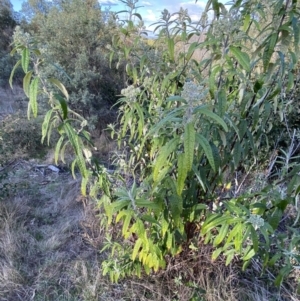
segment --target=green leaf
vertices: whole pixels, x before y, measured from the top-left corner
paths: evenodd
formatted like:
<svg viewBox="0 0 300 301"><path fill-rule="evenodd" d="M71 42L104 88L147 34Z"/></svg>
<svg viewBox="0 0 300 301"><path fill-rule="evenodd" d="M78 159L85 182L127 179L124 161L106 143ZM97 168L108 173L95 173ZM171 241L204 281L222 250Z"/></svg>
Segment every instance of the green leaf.
<svg viewBox="0 0 300 301"><path fill-rule="evenodd" d="M251 248L247 254L242 258L244 261L247 261L252 258L255 254L255 253L254 249Z"/></svg>
<svg viewBox="0 0 300 301"><path fill-rule="evenodd" d="M178 165L178 172L177 183L176 188L178 196L181 196L182 192L184 188L185 181L187 177L188 169L186 162L185 154L182 153L178 155L177 163Z"/></svg>
<svg viewBox="0 0 300 301"><path fill-rule="evenodd" d="M134 103L134 107L137 113L139 118L138 125L138 130L139 134L138 138L141 138L143 134L144 122L144 115L143 111L141 107L138 103Z"/></svg>
<svg viewBox="0 0 300 301"><path fill-rule="evenodd" d="M31 107L34 117L37 117L38 107L37 102L37 98L39 82L39 78L37 77L33 79L30 85L29 92L29 106ZM28 118L30 117L28 114Z"/></svg>
<svg viewBox="0 0 300 301"><path fill-rule="evenodd" d="M143 243L142 239L140 238L138 238L135 243L132 253L131 259L134 261L136 259L137 255L140 251L141 247Z"/></svg>
<svg viewBox="0 0 300 301"><path fill-rule="evenodd" d="M284 277L285 277L291 272L292 268L290 264L288 265L287 265L280 269L279 273L274 282L274 284L278 287L280 286L282 282Z"/></svg>
<svg viewBox="0 0 300 301"><path fill-rule="evenodd" d="M270 225L271 225L274 230L277 229L278 226L283 214L282 210L278 208L275 208L275 209L271 215L269 216L268 221Z"/></svg>
<svg viewBox="0 0 300 301"><path fill-rule="evenodd" d="M199 43L197 42L192 42L189 47L188 51L186 55L186 59L189 60L190 60L190 59L192 56L195 50L199 47Z"/></svg>
<svg viewBox="0 0 300 301"><path fill-rule="evenodd" d="M79 168L82 177L87 177L88 175L84 158L82 152L82 148L80 144L78 136L75 132L74 130L68 122L63 123L63 127L74 150L76 155L76 159L75 161Z"/></svg>
<svg viewBox="0 0 300 301"><path fill-rule="evenodd" d="M160 208L159 204L156 203L152 201L148 200L141 199L137 199L135 202L136 206L139 207L154 209L155 210L159 210Z"/></svg>
<svg viewBox="0 0 300 301"><path fill-rule="evenodd" d="M224 239L228 233L229 225L226 223L224 223L221 227L219 231L219 233L214 240L214 243L213 244L215 247L219 245Z"/></svg>
<svg viewBox="0 0 300 301"><path fill-rule="evenodd" d="M212 260L216 260L218 258L222 251L222 248L217 248L212 254Z"/></svg>
<svg viewBox="0 0 300 301"><path fill-rule="evenodd" d="M206 192L207 189L205 183L207 182L203 179L205 179L205 177L202 177L201 172L198 172L197 168L193 165L192 169L196 177L204 192Z"/></svg>
<svg viewBox="0 0 300 301"><path fill-rule="evenodd" d="M268 71L267 70L276 45L278 36L277 33L273 33L270 37L268 37L266 46L263 53L263 62L264 72Z"/></svg>
<svg viewBox="0 0 300 301"><path fill-rule="evenodd" d="M246 14L244 18L243 27L243 31L246 32L248 30L251 18L250 14Z"/></svg>
<svg viewBox="0 0 300 301"><path fill-rule="evenodd" d="M142 215L141 218L143 220L150 223L154 224L159 225L158 221L153 217L150 215Z"/></svg>
<svg viewBox="0 0 300 301"><path fill-rule="evenodd" d="M123 223L122 232L123 236L126 236L132 217L131 213L128 211L126 211L127 213Z"/></svg>
<svg viewBox="0 0 300 301"><path fill-rule="evenodd" d="M223 119L218 116L218 115L214 113L210 110L204 107L199 107L195 109L195 113L200 113L207 116L214 120L223 127L223 128L227 133L228 129L228 128L226 124Z"/></svg>
<svg viewBox="0 0 300 301"><path fill-rule="evenodd" d="M184 138L184 156L185 154L184 164L186 164L186 167L189 172L192 168L193 160L194 156L195 140L195 133L194 124L193 122L189 122L189 123L185 125Z"/></svg>
<svg viewBox="0 0 300 301"><path fill-rule="evenodd" d="M170 196L169 200L169 204L171 212L174 222L177 227L182 223L181 216L183 208L183 201L181 197L175 194L175 195Z"/></svg>
<svg viewBox="0 0 300 301"><path fill-rule="evenodd" d="M13 88L12 84L12 80L16 69L18 68L21 63L21 60L17 61L17 62L13 68L10 75L9 82L11 88Z"/></svg>
<svg viewBox="0 0 300 301"><path fill-rule="evenodd" d="M233 159L235 168L238 168L241 158L241 156L242 150L241 145L239 141L236 141L236 142L233 149Z"/></svg>
<svg viewBox="0 0 300 301"><path fill-rule="evenodd" d="M205 221L202 227L201 232L202 234L206 234L206 233L214 228L219 225L221 225L226 222L226 223L230 223L229 222L234 219L231 216L227 215L223 216L221 216L214 219L210 222Z"/></svg>
<svg viewBox="0 0 300 301"><path fill-rule="evenodd" d="M28 71L24 77L23 82L23 89L26 96L29 97L29 90L31 78L33 71L29 71L29 73Z"/></svg>
<svg viewBox="0 0 300 301"><path fill-rule="evenodd" d="M174 61L174 51L175 49L174 40L173 38L169 38L167 41L168 45L168 48L171 62L172 61Z"/></svg>
<svg viewBox="0 0 300 301"><path fill-rule="evenodd" d="M226 92L224 88L221 88L218 92L217 96L218 106L218 112L219 116L223 117L226 111L227 105Z"/></svg>
<svg viewBox="0 0 300 301"><path fill-rule="evenodd" d="M226 256L226 260L225 265L228 266L230 264L234 257L236 253L237 252L233 249L231 249L224 253L224 256Z"/></svg>
<svg viewBox="0 0 300 301"><path fill-rule="evenodd" d="M68 107L65 99L58 94L54 94L55 100L56 98L59 102L63 113L63 117L62 115L63 120L67 119L68 115Z"/></svg>
<svg viewBox="0 0 300 301"><path fill-rule="evenodd" d="M140 14L138 13L133 13L132 15L137 17L138 19L142 21L142 18Z"/></svg>
<svg viewBox="0 0 300 301"><path fill-rule="evenodd" d="M28 72L29 60L29 50L28 48L24 48L21 54L21 58L22 66L24 73L27 73Z"/></svg>
<svg viewBox="0 0 300 301"><path fill-rule="evenodd" d="M63 127L73 148L75 152L76 156L79 156L81 152L81 150L78 139L78 135L76 134L74 130L68 122L65 122L63 125Z"/></svg>
<svg viewBox="0 0 300 301"><path fill-rule="evenodd" d="M57 164L58 160L59 154L61 147L62 144L64 139L64 136L61 136L56 145L55 150L54 156L55 164Z"/></svg>
<svg viewBox="0 0 300 301"><path fill-rule="evenodd" d="M45 116L44 119L42 126L42 138L41 142L43 143L44 140L47 135L48 130L50 122L51 116L52 118L53 110L54 109L52 109L48 111Z"/></svg>
<svg viewBox="0 0 300 301"><path fill-rule="evenodd" d="M183 98L181 96L175 95L176 96L171 96L167 98L166 99L167 103L168 102L170 101L171 102L175 101L173 102L184 102L182 103L187 104L187 101Z"/></svg>
<svg viewBox="0 0 300 301"><path fill-rule="evenodd" d="M88 177L82 177L81 182L81 194L84 196L88 195L87 194L87 187L89 179Z"/></svg>
<svg viewBox="0 0 300 301"><path fill-rule="evenodd" d="M248 72L250 72L251 68L250 67L250 58L248 54L244 52L243 52L238 48L234 46L231 46L229 47L231 52L240 65Z"/></svg>
<svg viewBox="0 0 300 301"><path fill-rule="evenodd" d="M64 85L58 80L54 78L50 78L48 81L53 84L63 93L67 100L69 99L69 96L67 91Z"/></svg>
<svg viewBox="0 0 300 301"><path fill-rule="evenodd" d="M216 78L215 80L216 74L222 70L222 67L218 65L214 67L213 68L210 72L209 79L209 89L211 97L214 98L214 93L216 89Z"/></svg>
<svg viewBox="0 0 300 301"><path fill-rule="evenodd" d="M155 183L158 179L158 177L159 173L168 162L167 159L171 153L175 151L178 145L179 139L177 138L173 138L172 140L168 142L165 146L162 147L156 160L154 163L153 168L153 179Z"/></svg>
<svg viewBox="0 0 300 301"><path fill-rule="evenodd" d="M196 135L197 139L197 144L198 142L201 146L209 162L209 163L214 171L216 172L217 168L216 161L215 163L213 151L210 144L206 138L203 135L199 134L198 134Z"/></svg>
<svg viewBox="0 0 300 301"><path fill-rule="evenodd" d="M230 244L233 240L233 239L237 234L238 233L242 232L243 228L243 225L241 223L237 223L233 228L228 234L229 234L226 241L226 244Z"/></svg>
<svg viewBox="0 0 300 301"><path fill-rule="evenodd" d="M170 250L172 246L173 240L173 236L170 231L167 231L167 239L166 246L168 250Z"/></svg>

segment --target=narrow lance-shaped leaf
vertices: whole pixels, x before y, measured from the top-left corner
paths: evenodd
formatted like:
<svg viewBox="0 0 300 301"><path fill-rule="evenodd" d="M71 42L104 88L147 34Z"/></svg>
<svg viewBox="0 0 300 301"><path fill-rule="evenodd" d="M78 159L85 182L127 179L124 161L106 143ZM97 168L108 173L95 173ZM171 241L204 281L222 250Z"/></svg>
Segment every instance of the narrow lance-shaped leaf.
<svg viewBox="0 0 300 301"><path fill-rule="evenodd" d="M58 94L54 94L55 99L57 99L59 101L63 114L62 116L63 120L67 119L68 115L68 108L66 100Z"/></svg>
<svg viewBox="0 0 300 301"><path fill-rule="evenodd" d="M166 145L161 148L159 155L154 164L153 169L153 178L155 182L157 181L160 170L162 170L166 163L168 157L177 147L179 139L177 138L173 138L173 139L166 144Z"/></svg>
<svg viewBox="0 0 300 301"><path fill-rule="evenodd" d="M219 92L218 90L217 101L218 99L218 112L221 117L223 117L226 111L227 103L226 103L227 101L226 96L226 92L224 88L221 88Z"/></svg>
<svg viewBox="0 0 300 301"><path fill-rule="evenodd" d="M170 208L174 222L177 227L182 223L181 216L183 208L183 201L181 197L175 194L171 196L170 197L169 202L170 200L169 206L170 204Z"/></svg>
<svg viewBox="0 0 300 301"><path fill-rule="evenodd" d="M209 162L209 163L214 171L216 171L216 166L217 168L215 161L214 162L214 157L212 149L209 142L208 141L203 135L199 134L197 134L197 144L198 142L201 146Z"/></svg>
<svg viewBox="0 0 300 301"><path fill-rule="evenodd" d="M88 177L82 177L81 182L81 193L84 197L85 196L87 195L87 186L89 179Z"/></svg>
<svg viewBox="0 0 300 301"><path fill-rule="evenodd" d="M143 243L143 240L140 238L138 238L133 249L132 255L131 257L133 261L136 259L137 255L140 251L141 247Z"/></svg>
<svg viewBox="0 0 300 301"><path fill-rule="evenodd" d="M18 68L21 63L21 60L17 61L17 62L13 68L10 75L9 82L11 88L13 88L12 84L12 80L16 69Z"/></svg>
<svg viewBox="0 0 300 301"><path fill-rule="evenodd" d="M87 169L86 167L85 160L82 153L83 146L81 141L76 133L69 123L65 122L67 123L64 123L64 128L70 142L75 152L76 156L75 162L78 166L82 177L87 177L88 175Z"/></svg>
<svg viewBox="0 0 300 301"><path fill-rule="evenodd" d="M31 77L33 72L31 71L29 71L29 73L28 71L24 77L23 82L23 89L26 96L29 97L30 85Z"/></svg>
<svg viewBox="0 0 300 301"><path fill-rule="evenodd" d="M174 60L174 40L173 38L169 38L168 41L168 48L171 62L172 61Z"/></svg>
<svg viewBox="0 0 300 301"><path fill-rule="evenodd" d="M268 68L271 58L274 52L275 46L276 45L278 36L277 33L273 33L268 39L267 44L264 50L263 55L263 62L264 72L266 72Z"/></svg>
<svg viewBox="0 0 300 301"><path fill-rule="evenodd" d="M224 239L228 233L229 225L226 223L224 223L221 227L219 231L219 233L216 237L213 244L214 246L218 246Z"/></svg>
<svg viewBox="0 0 300 301"><path fill-rule="evenodd" d="M244 52L243 52L238 48L234 46L230 46L230 52L232 53L234 57L243 68L245 70L248 72L250 72L250 58L248 54Z"/></svg>
<svg viewBox="0 0 300 301"><path fill-rule="evenodd" d="M34 117L37 117L38 106L37 103L37 96L38 92L39 78L37 77L32 80L29 90L29 106L31 107ZM28 118L30 117L29 115Z"/></svg>
<svg viewBox="0 0 300 301"><path fill-rule="evenodd" d="M178 168L177 185L176 189L179 196L181 195L183 190L185 181L187 176L188 170L187 166L185 163L185 155L182 153L178 155L178 161L177 159Z"/></svg>
<svg viewBox="0 0 300 301"><path fill-rule="evenodd" d="M69 99L69 96L67 91L64 85L58 80L54 78L50 78L49 81L50 82L53 84L63 93L67 100Z"/></svg>
<svg viewBox="0 0 300 301"><path fill-rule="evenodd" d="M50 122L51 116L52 118L53 109L52 109L48 111L45 116L44 119L42 126L42 137L41 142L43 143L44 140L47 135L48 130Z"/></svg>
<svg viewBox="0 0 300 301"><path fill-rule="evenodd" d="M188 172L189 171L192 169L193 160L194 156L195 140L195 135L194 122L190 122L185 125L184 139L184 156L185 154L184 162L185 160L184 164L186 164Z"/></svg>
<svg viewBox="0 0 300 301"><path fill-rule="evenodd" d="M56 145L55 150L54 156L55 164L59 163L58 162L59 154L61 147L62 144L64 140L64 136L61 136Z"/></svg>
<svg viewBox="0 0 300 301"><path fill-rule="evenodd" d="M219 66L214 67L211 71L210 75L209 76L209 89L211 97L213 98L215 97L214 93L216 88L216 80L215 78L217 73L221 71L222 70L221 66L217 65Z"/></svg>
<svg viewBox="0 0 300 301"><path fill-rule="evenodd" d="M226 124L223 119L218 116L218 115L214 113L210 110L204 107L199 107L197 108L196 108L194 113L198 112L209 117L214 120L221 125L226 132L228 131L228 128Z"/></svg>
<svg viewBox="0 0 300 301"><path fill-rule="evenodd" d="M188 61L192 56L195 50L198 48L199 44L198 42L193 42L192 44L191 42L191 46L190 44L186 57Z"/></svg>
<svg viewBox="0 0 300 301"><path fill-rule="evenodd" d="M29 64L29 50L28 48L24 48L22 52L21 57L22 66L24 73L27 73Z"/></svg>

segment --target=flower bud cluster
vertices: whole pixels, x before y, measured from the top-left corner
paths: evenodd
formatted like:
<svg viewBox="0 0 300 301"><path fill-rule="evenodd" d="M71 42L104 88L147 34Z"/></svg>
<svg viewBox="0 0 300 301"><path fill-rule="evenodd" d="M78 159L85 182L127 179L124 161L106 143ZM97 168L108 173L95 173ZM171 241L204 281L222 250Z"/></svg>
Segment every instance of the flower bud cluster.
<svg viewBox="0 0 300 301"><path fill-rule="evenodd" d="M32 38L30 34L26 32L26 34L20 26L16 26L13 36L13 40L16 45L23 45L27 46L32 40Z"/></svg>
<svg viewBox="0 0 300 301"><path fill-rule="evenodd" d="M132 85L126 88L121 90L121 94L127 98L128 100L132 102L136 100L137 97L140 93L140 88L137 88Z"/></svg>
<svg viewBox="0 0 300 301"><path fill-rule="evenodd" d="M184 98L189 104L193 104L203 98L203 90L204 90L203 86L197 84L191 81L187 82L184 83L183 89L181 93L182 98Z"/></svg>
<svg viewBox="0 0 300 301"><path fill-rule="evenodd" d="M240 18L235 14L237 13L233 11L231 12L226 14L224 17L217 20L213 23L213 32L212 32L214 36L217 40L221 40L225 36L234 37L234 41L236 42L244 38L245 34L241 29L243 25L242 22L241 18Z"/></svg>
<svg viewBox="0 0 300 301"><path fill-rule="evenodd" d="M263 225L264 227L264 220L261 216L253 214L251 214L248 220L248 222L250 222L256 230L257 229L258 229L262 227Z"/></svg>

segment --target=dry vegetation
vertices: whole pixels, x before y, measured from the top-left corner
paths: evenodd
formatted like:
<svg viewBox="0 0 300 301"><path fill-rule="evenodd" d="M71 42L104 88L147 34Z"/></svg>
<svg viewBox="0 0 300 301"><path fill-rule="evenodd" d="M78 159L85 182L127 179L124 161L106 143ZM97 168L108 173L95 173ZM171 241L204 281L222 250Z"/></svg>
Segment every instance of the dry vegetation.
<svg viewBox="0 0 300 301"><path fill-rule="evenodd" d="M61 301L131 300L194 301L226 301L269 301L276 300L293 301L300 300L297 290L297 279L295 275L278 290L271 284L274 277L269 271L268 279L260 277L261 267L253 261L252 267L244 273L240 272L238 259L226 268L222 258L211 262L211 248L202 244L200 248L180 255L171 262L166 270L151 276L146 276L142 279L127 279L117 284L111 284L107 277L102 276L101 263L106 254L101 252L105 238L105 226L100 224L101 214L91 200L83 199L80 195L80 179L73 179L69 172L57 173L36 166L46 162L50 164L51 152L48 158L24 160L23 156L7 158L0 168L0 301ZM16 103L3 98L2 92L1 113L9 114L17 112L18 108ZM103 135L99 140L98 149L107 155L114 147ZM115 228L110 228L111 233L119 230ZM37 125L36 134L40 130Z"/></svg>

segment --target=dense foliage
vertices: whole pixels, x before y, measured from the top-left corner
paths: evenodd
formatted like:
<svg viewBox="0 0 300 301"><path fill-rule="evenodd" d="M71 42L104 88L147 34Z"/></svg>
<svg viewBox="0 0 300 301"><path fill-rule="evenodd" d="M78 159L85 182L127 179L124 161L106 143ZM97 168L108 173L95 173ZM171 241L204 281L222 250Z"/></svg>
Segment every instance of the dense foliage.
<svg viewBox="0 0 300 301"><path fill-rule="evenodd" d="M193 24L186 10L174 15L165 10L155 28L159 35L154 45L146 43L140 28L133 20L142 17L136 13L133 1L128 2L129 18L113 38L111 59L117 58L120 64L126 64L126 70L131 79L131 85L122 90L119 113L119 126L111 126L112 136L117 138L120 148L116 155L117 172L112 175L92 160L87 144L90 135L84 130L86 121L68 106L69 95L65 87L55 79L46 80L39 71L39 65L47 61L34 42L25 45L16 39L15 49L23 56L19 62L25 71L24 89L29 98L29 114L37 115L39 90L43 90L50 100L51 110L46 114L42 134L45 139L55 126L61 135L56 148L56 160L59 153L63 154L67 144L72 144L76 156L72 168L77 165L83 177L82 192L88 187L91 196L97 199L101 190L102 196L98 203L105 208L108 225L113 222L121 225L124 243L120 244L116 237L107 237L106 249L111 248L112 256L103 265L103 273L109 273L113 282L127 275L155 272L166 267L171 258L178 257L186 249L197 250L205 243L214 246L213 259L223 255L227 265L237 256L245 269L254 257L266 268L279 264L278 276L275 282L280 285L284 277L299 265L299 207L295 221L288 223L284 217L287 206L298 207L300 187L299 158L295 155L299 148L296 137L300 129L287 127L292 134L285 149L275 150L273 127L274 122L284 123L287 108L293 104L293 100L286 97L292 90L297 77L299 58L299 8L296 0L276 1L235 0L229 10L216 0L209 0L199 23ZM243 183L249 180L249 173L258 179L249 187ZM50 84L61 93L51 93ZM29 65L29 58L33 59L33 70Z"/></svg>
<svg viewBox="0 0 300 301"><path fill-rule="evenodd" d="M90 129L96 127L99 120L104 119L109 115L109 109L116 101L119 92L123 83L122 72L112 70L109 66L109 46L111 43L111 36L115 32L117 25L111 13L106 11L102 11L97 1L70 0L66 1L29 1L23 5L23 14L29 22L23 26L37 43L38 48L42 52L47 63L39 68L44 78L51 77L55 77L63 82L70 93L69 105L73 109L89 120ZM106 126L104 122L102 126Z"/></svg>
<svg viewBox="0 0 300 301"><path fill-rule="evenodd" d="M8 0L1 0L0 3L0 87L7 86L9 75L12 68L15 62L9 55L10 49L10 44L12 41L12 34L15 27L17 23L15 18L14 13L11 2Z"/></svg>

